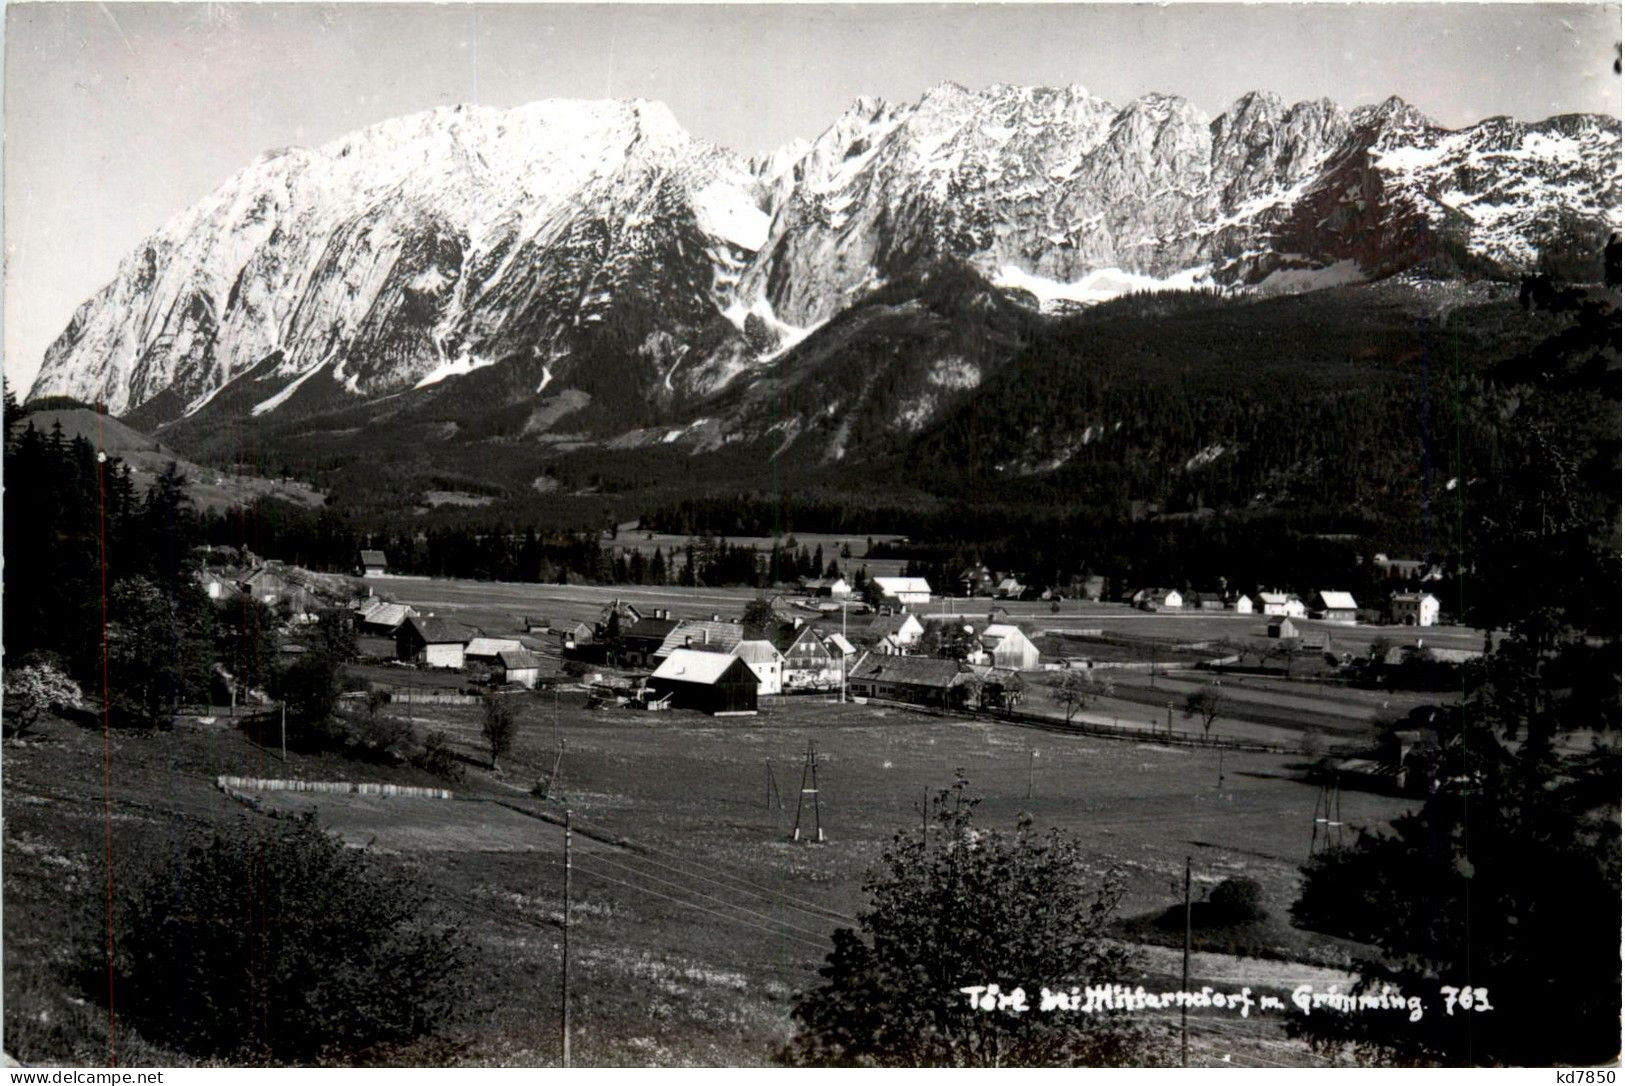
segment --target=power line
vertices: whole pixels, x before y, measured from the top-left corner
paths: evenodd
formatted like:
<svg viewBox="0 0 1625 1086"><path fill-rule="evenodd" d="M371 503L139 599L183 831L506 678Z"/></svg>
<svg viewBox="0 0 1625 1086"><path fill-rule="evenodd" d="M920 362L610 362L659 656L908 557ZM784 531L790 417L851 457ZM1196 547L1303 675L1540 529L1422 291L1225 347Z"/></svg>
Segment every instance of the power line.
<svg viewBox="0 0 1625 1086"><path fill-rule="evenodd" d="M803 928L772 916L764 914L707 893L667 880L618 862L601 854L594 854L589 857L593 862L606 862L631 874L647 878L657 883L759 918L797 932L822 939L823 933Z"/></svg>
<svg viewBox="0 0 1625 1086"><path fill-rule="evenodd" d="M828 947L827 943L817 942L789 932L771 928L700 905L671 896L649 888L617 879L585 867L576 868L604 881L636 890L667 900L679 905L745 926L755 928L780 937L802 942L824 952Z"/></svg>
<svg viewBox="0 0 1625 1086"><path fill-rule="evenodd" d="M750 893L772 904L783 905L824 919L831 918L857 923L857 918L834 909L817 905L809 907L799 903L788 895L755 884L724 871L713 868L710 876L674 867L639 853L624 852L619 854L684 876L712 883L737 892ZM741 884L740 888L730 887L717 879L724 879ZM668 855L676 856L668 848L663 850Z"/></svg>

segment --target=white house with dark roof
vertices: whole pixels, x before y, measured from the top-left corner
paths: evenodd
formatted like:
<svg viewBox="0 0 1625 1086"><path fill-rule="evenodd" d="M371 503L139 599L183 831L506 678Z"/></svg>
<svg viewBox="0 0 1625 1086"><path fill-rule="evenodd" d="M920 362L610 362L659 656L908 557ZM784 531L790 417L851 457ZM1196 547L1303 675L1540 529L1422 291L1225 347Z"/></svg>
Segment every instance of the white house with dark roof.
<svg viewBox="0 0 1625 1086"><path fill-rule="evenodd" d="M1391 596L1389 602L1389 620L1399 625L1424 627L1436 625L1439 621L1440 607L1439 600L1430 593L1396 593Z"/></svg>
<svg viewBox="0 0 1625 1086"><path fill-rule="evenodd" d="M1319 590L1312 596L1309 617L1319 620L1348 625L1355 625L1357 620L1358 604L1350 592L1337 590Z"/></svg>
<svg viewBox="0 0 1625 1086"><path fill-rule="evenodd" d="M871 579L872 593L877 604L905 610L928 605L931 597L931 587L924 577L875 577Z"/></svg>
<svg viewBox="0 0 1625 1086"><path fill-rule="evenodd" d="M731 653L748 664L759 680L758 695L776 695L783 691L785 657L770 641L758 639L739 641Z"/></svg>

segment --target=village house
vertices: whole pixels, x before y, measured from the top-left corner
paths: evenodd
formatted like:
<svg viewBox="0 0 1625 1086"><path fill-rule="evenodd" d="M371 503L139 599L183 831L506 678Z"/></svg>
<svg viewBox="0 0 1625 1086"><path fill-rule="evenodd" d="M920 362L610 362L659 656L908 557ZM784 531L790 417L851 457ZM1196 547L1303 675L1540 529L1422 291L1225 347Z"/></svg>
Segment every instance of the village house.
<svg viewBox="0 0 1625 1086"><path fill-rule="evenodd" d="M375 549L365 549L360 551L358 565L361 577L368 578L387 576L387 560L383 551Z"/></svg>
<svg viewBox="0 0 1625 1086"><path fill-rule="evenodd" d="M1440 605L1438 599L1428 592L1420 593L1394 593L1389 600L1389 620L1399 625L1424 627L1436 625L1439 621Z"/></svg>
<svg viewBox="0 0 1625 1086"><path fill-rule="evenodd" d="M987 625L978 636L984 659L976 659L973 663L988 664L998 669L1017 670L1038 668L1040 661L1040 651L1018 626L1000 623Z"/></svg>
<svg viewBox="0 0 1625 1086"><path fill-rule="evenodd" d="M402 660L431 667L460 669L464 663L464 648L470 640L469 630L447 619L412 615L403 622L397 634L397 657Z"/></svg>
<svg viewBox="0 0 1625 1086"><path fill-rule="evenodd" d="M728 653L744 638L744 627L739 623L722 621L718 615L708 620L679 619L648 659L657 665L679 649L693 648Z"/></svg>
<svg viewBox="0 0 1625 1086"><path fill-rule="evenodd" d="M619 656L621 662L626 666L641 667L653 667L658 662L656 658L662 646L679 624L675 619L655 617L641 618L621 630Z"/></svg>
<svg viewBox="0 0 1625 1086"><path fill-rule="evenodd" d="M1311 597L1310 618L1347 625L1354 625L1357 619L1358 605L1354 597L1348 592L1336 590L1319 590Z"/></svg>
<svg viewBox="0 0 1625 1086"><path fill-rule="evenodd" d="M678 648L666 656L648 680L648 688L657 700L665 700L673 708L690 709L715 715L753 714L758 710L760 678L743 659L729 653Z"/></svg>
<svg viewBox="0 0 1625 1086"><path fill-rule="evenodd" d="M825 577L802 580L802 588L808 595L821 598L830 598L838 601L848 599L852 594L852 588L844 577L838 576L831 578Z"/></svg>
<svg viewBox="0 0 1625 1086"><path fill-rule="evenodd" d="M863 626L853 629L859 640L869 644L875 651L887 654L904 654L917 645L926 628L915 614L900 614L876 616Z"/></svg>
<svg viewBox="0 0 1625 1086"><path fill-rule="evenodd" d="M229 598L240 591L234 583L207 569L200 569L196 575L196 579L209 599L216 601Z"/></svg>
<svg viewBox="0 0 1625 1086"><path fill-rule="evenodd" d="M783 686L784 657L770 641L757 639L739 641L733 648L733 655L746 662L758 678L758 694L764 696L781 694Z"/></svg>
<svg viewBox="0 0 1625 1086"><path fill-rule="evenodd" d="M783 658L783 689L833 689L840 680L840 656L834 646L809 625L780 635L780 652Z"/></svg>
<svg viewBox="0 0 1625 1086"><path fill-rule="evenodd" d="M591 643L594 637L594 628L585 622L576 622L550 628L551 635L558 639L564 648L573 648L579 645Z"/></svg>
<svg viewBox="0 0 1625 1086"><path fill-rule="evenodd" d="M961 593L967 597L983 594L989 591L994 581L993 575L985 565L974 565L963 570L957 579Z"/></svg>
<svg viewBox="0 0 1625 1086"><path fill-rule="evenodd" d="M615 599L603 607L593 623L594 639L601 641L613 640L623 631L644 617L642 611L630 602Z"/></svg>
<svg viewBox="0 0 1625 1086"><path fill-rule="evenodd" d="M391 603L375 598L355 611L358 632L380 636L394 636L407 619L418 613L405 604Z"/></svg>
<svg viewBox="0 0 1625 1086"><path fill-rule="evenodd" d="M1267 623L1266 630L1267 636L1273 639L1297 639L1300 635L1297 627L1288 616L1276 616Z"/></svg>
<svg viewBox="0 0 1625 1086"><path fill-rule="evenodd" d="M1233 608L1236 613L1242 615L1251 615L1255 613L1258 605L1253 595L1242 592L1234 601Z"/></svg>
<svg viewBox="0 0 1625 1086"><path fill-rule="evenodd" d="M298 588L290 582L267 567L260 567L245 575L238 581L238 588L244 593L269 606L276 606L291 595Z"/></svg>
<svg viewBox="0 0 1625 1086"><path fill-rule="evenodd" d="M1300 598L1293 594L1274 591L1268 591L1255 594L1255 610L1267 616L1282 616L1296 618L1307 618L1307 609Z"/></svg>
<svg viewBox="0 0 1625 1086"><path fill-rule="evenodd" d="M788 690L833 690L841 682L842 654L833 637L825 637L810 625L780 635L780 644L782 659L782 687Z"/></svg>
<svg viewBox="0 0 1625 1086"><path fill-rule="evenodd" d="M931 596L931 587L924 577L875 577L870 580L871 601L878 606L890 608L898 612L929 605Z"/></svg>
<svg viewBox="0 0 1625 1086"><path fill-rule="evenodd" d="M999 581L995 587L994 592L996 597L1004 599L1021 599L1026 592L1026 586L1017 578L1013 576L1006 576Z"/></svg>
<svg viewBox="0 0 1625 1086"><path fill-rule="evenodd" d="M500 682L514 684L533 689L537 684L540 673L541 660L539 656L525 649L499 651L496 660L496 671Z"/></svg>
<svg viewBox="0 0 1625 1086"><path fill-rule="evenodd" d="M963 695L960 676L964 673L959 661L930 657L887 656L871 653L862 658L848 675L849 688L854 697L878 698L940 708L952 708L958 705Z"/></svg>
<svg viewBox="0 0 1625 1086"><path fill-rule="evenodd" d="M1225 592L1221 589L1194 591L1185 601L1187 605L1203 611L1224 611L1230 607Z"/></svg>
<svg viewBox="0 0 1625 1086"><path fill-rule="evenodd" d="M470 639L464 650L465 661L494 665L502 652L525 651L525 645L517 638L498 638L477 636Z"/></svg>
<svg viewBox="0 0 1625 1086"><path fill-rule="evenodd" d="M1183 596L1178 590L1167 588L1146 588L1138 591L1132 596L1130 601L1133 606L1145 611L1153 612L1182 609L1184 604Z"/></svg>

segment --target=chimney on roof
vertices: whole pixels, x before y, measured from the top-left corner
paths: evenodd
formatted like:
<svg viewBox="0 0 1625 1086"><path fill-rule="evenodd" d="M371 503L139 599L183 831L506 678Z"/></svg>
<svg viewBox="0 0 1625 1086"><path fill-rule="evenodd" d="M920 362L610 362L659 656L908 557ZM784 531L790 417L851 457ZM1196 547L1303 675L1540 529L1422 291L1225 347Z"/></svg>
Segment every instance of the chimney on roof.
<svg viewBox="0 0 1625 1086"><path fill-rule="evenodd" d="M692 643L692 637L689 635L684 635L684 647L687 648L691 647Z"/></svg>
<svg viewBox="0 0 1625 1086"><path fill-rule="evenodd" d="M701 632L702 634L702 644L709 644L709 628L703 628Z"/></svg>

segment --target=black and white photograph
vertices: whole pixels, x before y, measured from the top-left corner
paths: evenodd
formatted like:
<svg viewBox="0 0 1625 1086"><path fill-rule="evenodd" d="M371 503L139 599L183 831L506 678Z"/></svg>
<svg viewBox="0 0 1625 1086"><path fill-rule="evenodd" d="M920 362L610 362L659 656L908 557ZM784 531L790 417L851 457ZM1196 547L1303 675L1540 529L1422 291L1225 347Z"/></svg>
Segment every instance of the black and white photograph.
<svg viewBox="0 0 1625 1086"><path fill-rule="evenodd" d="M429 1069L463 1082L506 1068L1045 1068L1265 1069L1534 1068L1562 1083L1613 1084L1621 1061L1621 6L1617 3L172 3L8 2L3 26L4 469L0 708L0 1040L7 1084L183 1085L252 1068Z"/></svg>

